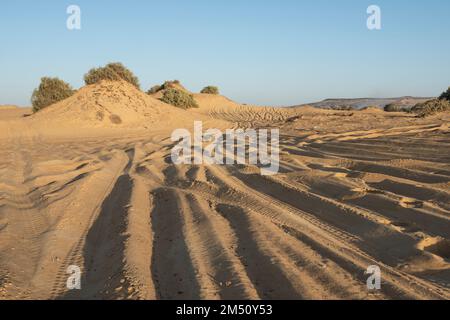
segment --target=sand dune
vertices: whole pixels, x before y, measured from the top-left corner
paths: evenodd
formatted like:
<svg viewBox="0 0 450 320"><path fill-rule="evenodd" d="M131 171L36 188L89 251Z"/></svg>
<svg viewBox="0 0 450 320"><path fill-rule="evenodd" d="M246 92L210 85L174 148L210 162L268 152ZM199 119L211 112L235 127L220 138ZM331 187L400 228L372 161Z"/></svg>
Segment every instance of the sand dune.
<svg viewBox="0 0 450 320"><path fill-rule="evenodd" d="M0 117L0 299L373 299L450 299L450 156L449 113L420 120L408 114L386 113L370 110L353 112L320 110L309 107L281 109L239 105L222 96L195 94L200 109L185 111L174 108L140 92L127 83L104 83L80 89L76 95L29 117L5 118ZM170 162L171 133L174 128L191 128L193 120L202 120L210 127L229 127L281 128L281 166L279 175L263 177L254 166L175 165ZM367 290L365 269L377 264L382 270L382 288L378 291ZM83 269L82 290L66 289L67 269L72 264Z"/></svg>

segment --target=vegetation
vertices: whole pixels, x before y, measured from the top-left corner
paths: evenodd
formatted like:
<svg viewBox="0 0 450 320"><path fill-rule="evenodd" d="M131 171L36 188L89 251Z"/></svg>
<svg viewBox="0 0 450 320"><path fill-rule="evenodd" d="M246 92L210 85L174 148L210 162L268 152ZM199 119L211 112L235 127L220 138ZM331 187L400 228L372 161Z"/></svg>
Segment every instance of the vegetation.
<svg viewBox="0 0 450 320"><path fill-rule="evenodd" d="M156 85L154 86L147 91L147 94L154 94L162 90L161 87L163 86L159 85Z"/></svg>
<svg viewBox="0 0 450 320"><path fill-rule="evenodd" d="M31 102L33 107L33 112L36 112L55 103L63 100L68 98L74 94L75 90L67 83L62 80L56 78L42 77L39 87L34 90L31 98Z"/></svg>
<svg viewBox="0 0 450 320"><path fill-rule="evenodd" d="M368 105L370 106L366 106L360 109L361 111L368 110L379 110L380 108L378 106L374 105Z"/></svg>
<svg viewBox="0 0 450 320"><path fill-rule="evenodd" d="M165 81L164 84L160 85L156 85L151 88L147 91L147 94L154 94L162 90L165 90L171 88L176 88L176 85L180 85L181 84L179 80L174 80L172 81Z"/></svg>
<svg viewBox="0 0 450 320"><path fill-rule="evenodd" d="M184 109L194 108L198 108L198 106L192 95L191 95L186 92L172 88L170 88L165 91L161 100L162 101L168 104Z"/></svg>
<svg viewBox="0 0 450 320"><path fill-rule="evenodd" d="M448 91L443 92L439 98L441 100L445 100L450 101L450 87L446 90Z"/></svg>
<svg viewBox="0 0 450 320"><path fill-rule="evenodd" d="M342 111L352 111L356 109L352 106L348 105L333 105L335 106L331 106L327 108L331 110Z"/></svg>
<svg viewBox="0 0 450 320"><path fill-rule="evenodd" d="M122 64L117 62L118 63L108 63L105 67L95 68L91 69L84 77L84 82L85 80L86 85L89 85L97 83L102 80L109 80L113 81L124 80L130 83L136 87L136 88L140 89L139 79L128 69Z"/></svg>
<svg viewBox="0 0 450 320"><path fill-rule="evenodd" d="M210 94L217 95L219 94L219 90L218 87L214 86L208 86L204 88L201 91L202 94Z"/></svg>
<svg viewBox="0 0 450 320"><path fill-rule="evenodd" d="M411 112L416 113L418 117L424 117L436 114L441 112L450 111L450 86L446 91L442 93L438 99L434 99L421 103L415 105L411 110Z"/></svg>
<svg viewBox="0 0 450 320"><path fill-rule="evenodd" d="M445 99L434 99L415 105L411 110L412 112L417 114L420 117L424 117L432 115L437 113L446 111L450 111L450 101Z"/></svg>
<svg viewBox="0 0 450 320"><path fill-rule="evenodd" d="M384 111L389 112L399 112L408 111L403 106L392 103L390 104L389 104L384 107Z"/></svg>

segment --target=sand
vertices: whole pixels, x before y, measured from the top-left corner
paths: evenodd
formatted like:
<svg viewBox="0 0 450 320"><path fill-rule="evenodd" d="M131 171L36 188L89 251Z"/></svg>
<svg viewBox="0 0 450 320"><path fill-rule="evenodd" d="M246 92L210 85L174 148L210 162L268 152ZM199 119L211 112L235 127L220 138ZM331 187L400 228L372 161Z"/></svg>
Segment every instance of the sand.
<svg viewBox="0 0 450 320"><path fill-rule="evenodd" d="M423 120L405 113L385 113L379 110L347 111L320 110L310 107L283 109L240 105L222 96L195 94L200 109L184 111L165 104L125 83L103 83L83 88L72 97L32 116L22 117L26 110L11 114L11 109L0 110L0 299L450 299L450 156L449 113L444 113ZM281 161L279 175L262 176L255 166L175 165L170 162L171 134L175 128L192 128L194 119L204 121L204 126L212 128L280 128ZM365 270L371 265L378 265L383 273L381 290L367 290ZM66 289L67 267L78 264L83 272L81 291Z"/></svg>

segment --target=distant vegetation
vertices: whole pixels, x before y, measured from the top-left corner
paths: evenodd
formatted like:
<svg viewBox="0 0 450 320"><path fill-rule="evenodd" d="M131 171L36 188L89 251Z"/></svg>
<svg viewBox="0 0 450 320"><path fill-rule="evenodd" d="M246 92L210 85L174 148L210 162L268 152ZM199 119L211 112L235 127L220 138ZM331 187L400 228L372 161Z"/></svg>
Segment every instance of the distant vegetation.
<svg viewBox="0 0 450 320"><path fill-rule="evenodd" d="M198 106L192 95L186 92L172 88L168 88L170 89L165 90L162 98L160 100L164 102L183 109L196 108L198 108Z"/></svg>
<svg viewBox="0 0 450 320"><path fill-rule="evenodd" d="M69 84L58 78L43 77L40 84L38 88L34 90L31 98L31 102L33 107L33 112L36 112L55 103L65 99L73 95L75 92Z"/></svg>
<svg viewBox="0 0 450 320"><path fill-rule="evenodd" d="M389 104L384 107L384 111L389 112L407 112L410 110L406 108L400 105L399 105L392 103L390 104Z"/></svg>
<svg viewBox="0 0 450 320"><path fill-rule="evenodd" d="M102 80L109 80L113 81L124 80L130 83L136 87L136 88L140 89L139 79L128 69L122 64L117 62L118 63L108 63L105 67L93 68L84 76L84 80L87 85L95 84Z"/></svg>
<svg viewBox="0 0 450 320"><path fill-rule="evenodd" d="M411 110L411 112L416 113L418 117L424 117L436 114L441 112L450 111L450 86L446 91L442 93L438 99L434 99L415 105Z"/></svg>
<svg viewBox="0 0 450 320"><path fill-rule="evenodd" d="M366 106L360 109L361 111L368 110L379 110L381 109L377 106L373 105L368 105L370 106Z"/></svg>
<svg viewBox="0 0 450 320"><path fill-rule="evenodd" d="M332 106L329 106L324 109L326 109L340 111L351 111L356 110L356 108L352 106L348 105L336 105Z"/></svg>
<svg viewBox="0 0 450 320"><path fill-rule="evenodd" d="M147 91L147 94L154 94L160 91L167 89L176 87L176 85L180 85L181 84L179 80L174 80L172 81L166 81L161 85L156 85L151 88Z"/></svg>
<svg viewBox="0 0 450 320"><path fill-rule="evenodd" d="M439 98L441 100L445 100L450 101L450 87L446 90L448 91L443 92Z"/></svg>
<svg viewBox="0 0 450 320"><path fill-rule="evenodd" d="M210 94L217 95L219 94L219 90L218 87L214 86L208 86L204 88L201 91L202 94Z"/></svg>

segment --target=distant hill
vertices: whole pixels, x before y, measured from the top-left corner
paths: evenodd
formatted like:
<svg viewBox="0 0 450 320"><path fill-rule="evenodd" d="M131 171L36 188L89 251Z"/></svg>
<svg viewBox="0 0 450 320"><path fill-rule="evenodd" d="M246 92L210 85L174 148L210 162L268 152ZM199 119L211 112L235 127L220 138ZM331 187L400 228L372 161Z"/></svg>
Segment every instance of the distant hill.
<svg viewBox="0 0 450 320"><path fill-rule="evenodd" d="M327 99L319 102L304 104L320 108L334 108L351 107L357 109L359 109L370 106L375 106L383 109L387 105L393 103L407 108L412 107L418 103L424 102L428 100L433 99L432 97L419 97L403 96L405 97L391 98L367 98L345 99Z"/></svg>

